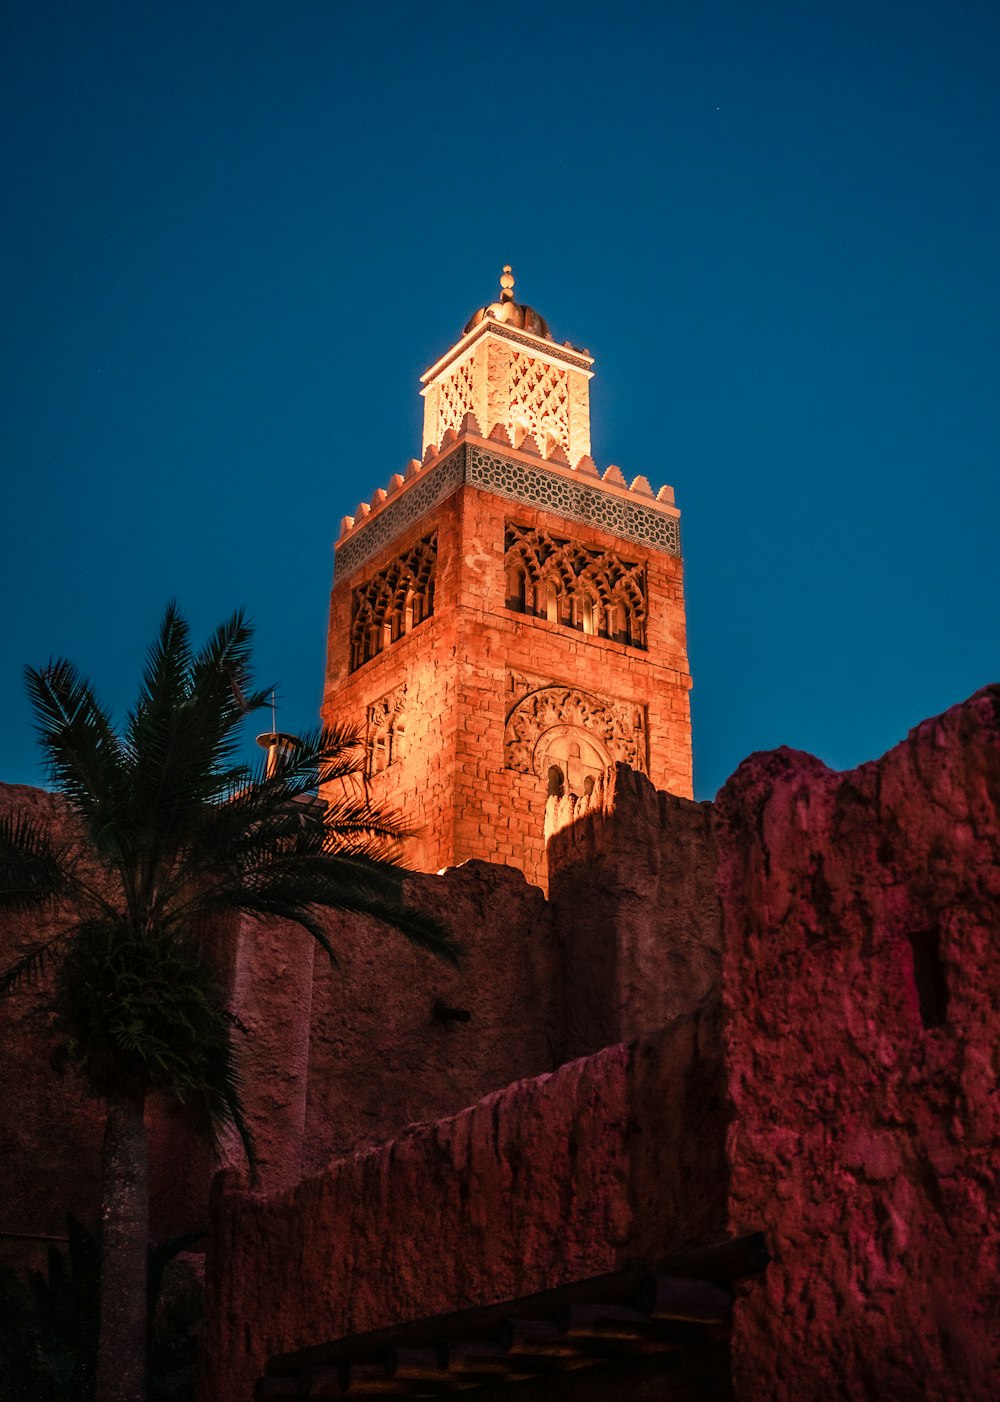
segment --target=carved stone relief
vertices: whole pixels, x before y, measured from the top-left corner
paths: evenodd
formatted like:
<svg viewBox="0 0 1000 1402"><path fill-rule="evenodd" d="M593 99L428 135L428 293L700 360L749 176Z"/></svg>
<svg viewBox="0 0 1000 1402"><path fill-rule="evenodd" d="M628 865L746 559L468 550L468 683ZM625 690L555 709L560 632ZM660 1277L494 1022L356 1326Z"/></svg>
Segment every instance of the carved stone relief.
<svg viewBox="0 0 1000 1402"><path fill-rule="evenodd" d="M517 695L527 678L511 675L508 691L513 700L507 715L504 740L504 767L547 778L554 765L562 768L569 778L575 761L582 780L618 759L644 773L648 768L645 706L619 702L579 688L552 683L544 684Z"/></svg>
<svg viewBox="0 0 1000 1402"><path fill-rule="evenodd" d="M403 683L367 707L366 756L367 776L372 777L403 758L405 751L405 708L407 685Z"/></svg>

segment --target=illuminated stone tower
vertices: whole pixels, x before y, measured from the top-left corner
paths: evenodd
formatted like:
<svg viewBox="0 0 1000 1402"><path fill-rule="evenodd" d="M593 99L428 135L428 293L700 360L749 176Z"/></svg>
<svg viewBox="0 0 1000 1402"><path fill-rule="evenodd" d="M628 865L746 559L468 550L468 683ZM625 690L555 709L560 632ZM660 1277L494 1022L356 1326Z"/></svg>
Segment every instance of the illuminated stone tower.
<svg viewBox="0 0 1000 1402"><path fill-rule="evenodd" d="M499 300L474 314L459 339L424 375L424 453L344 521L336 549L323 718L355 721L364 728L373 797L390 802L419 830L407 858L417 869L434 870L475 857L517 866L536 884L545 886L543 816L548 793L587 794L603 768L622 759L674 794L692 795L689 692L678 512L667 486L654 495L645 476L628 485L616 465L599 474L590 455L589 390L593 361L586 351L554 340L542 316L513 300L514 279L505 267Z"/></svg>

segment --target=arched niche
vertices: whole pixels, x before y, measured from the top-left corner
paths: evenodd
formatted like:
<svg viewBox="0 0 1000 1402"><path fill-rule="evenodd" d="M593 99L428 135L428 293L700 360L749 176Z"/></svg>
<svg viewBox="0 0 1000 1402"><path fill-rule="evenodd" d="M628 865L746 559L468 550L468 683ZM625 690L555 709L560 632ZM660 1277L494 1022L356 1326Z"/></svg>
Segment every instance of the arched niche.
<svg viewBox="0 0 1000 1402"><path fill-rule="evenodd" d="M570 725L559 725L547 729L540 735L533 754L534 773L547 782L549 794L553 792L553 770L557 770L563 777L563 792L580 796L589 792L594 783L587 784L588 778L594 782L613 763L609 752L597 737L580 726Z"/></svg>

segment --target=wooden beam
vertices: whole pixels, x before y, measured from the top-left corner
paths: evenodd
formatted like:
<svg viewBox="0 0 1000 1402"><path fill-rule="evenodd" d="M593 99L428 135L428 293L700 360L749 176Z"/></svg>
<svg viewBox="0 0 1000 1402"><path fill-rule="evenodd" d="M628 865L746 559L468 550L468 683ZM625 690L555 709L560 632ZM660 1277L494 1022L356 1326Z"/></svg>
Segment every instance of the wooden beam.
<svg viewBox="0 0 1000 1402"><path fill-rule="evenodd" d="M567 1306L556 1319L557 1326L567 1339L582 1341L594 1340L633 1343L663 1343L665 1347L680 1347L690 1336L690 1330L680 1342L661 1321L651 1319L648 1315L628 1306L609 1304Z"/></svg>
<svg viewBox="0 0 1000 1402"><path fill-rule="evenodd" d="M763 1271L770 1262L770 1254L763 1232L754 1232L709 1246L673 1254L660 1264L659 1270L665 1274L704 1279L717 1283L738 1280Z"/></svg>
<svg viewBox="0 0 1000 1402"><path fill-rule="evenodd" d="M712 1324L722 1323L728 1317L732 1302L730 1293L707 1281L682 1277L652 1275L644 1278L635 1292L634 1301L638 1310L652 1319Z"/></svg>
<svg viewBox="0 0 1000 1402"><path fill-rule="evenodd" d="M547 1320L531 1319L507 1319L498 1334L498 1341L510 1356L543 1361L550 1364L555 1364L558 1370L591 1367L597 1360L590 1352L585 1352L572 1340L568 1339L555 1323Z"/></svg>
<svg viewBox="0 0 1000 1402"><path fill-rule="evenodd" d="M406 1381L416 1381L434 1384L443 1391L469 1390L478 1386L476 1379L450 1372L447 1366L447 1358L442 1356L441 1350L429 1348L417 1349L400 1348L388 1351L383 1361L390 1377Z"/></svg>
<svg viewBox="0 0 1000 1402"><path fill-rule="evenodd" d="M495 1341L451 1342L443 1346L439 1353L449 1376L464 1376L481 1380L491 1380L499 1377L511 1382L522 1381L539 1376L539 1370L523 1359L513 1357Z"/></svg>

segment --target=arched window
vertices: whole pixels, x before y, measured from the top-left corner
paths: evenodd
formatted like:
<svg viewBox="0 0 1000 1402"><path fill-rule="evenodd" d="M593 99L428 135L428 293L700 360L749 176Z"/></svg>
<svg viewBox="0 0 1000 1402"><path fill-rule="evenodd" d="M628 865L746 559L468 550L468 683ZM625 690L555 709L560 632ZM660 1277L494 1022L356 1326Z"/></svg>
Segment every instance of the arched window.
<svg viewBox="0 0 1000 1402"><path fill-rule="evenodd" d="M540 738L535 757L536 773L548 775L550 795L554 774L558 773L560 783L564 786L558 793L567 792L576 796L591 792L593 783L587 788L587 778L593 780L607 768L612 760L603 742L580 726L561 725L553 728Z"/></svg>
<svg viewBox="0 0 1000 1402"><path fill-rule="evenodd" d="M550 535L542 528L505 523L505 595L507 608L576 629L588 636L611 638L630 646L645 647L646 587L645 566L640 562L623 561L614 550L594 551L578 542Z"/></svg>
<svg viewBox="0 0 1000 1402"><path fill-rule="evenodd" d="M547 793L549 797L562 797L564 793L565 783L563 772L558 765L551 765L548 770L547 781Z"/></svg>
<svg viewBox="0 0 1000 1402"><path fill-rule="evenodd" d="M519 560L513 560L508 565L506 573L507 584L506 605L511 610L523 613L527 611L527 576L523 566Z"/></svg>
<svg viewBox="0 0 1000 1402"><path fill-rule="evenodd" d="M355 590L352 601L351 650L351 671L356 669L402 638L423 620L433 615L434 575L436 566L437 538L435 534L419 541L363 586Z"/></svg>

